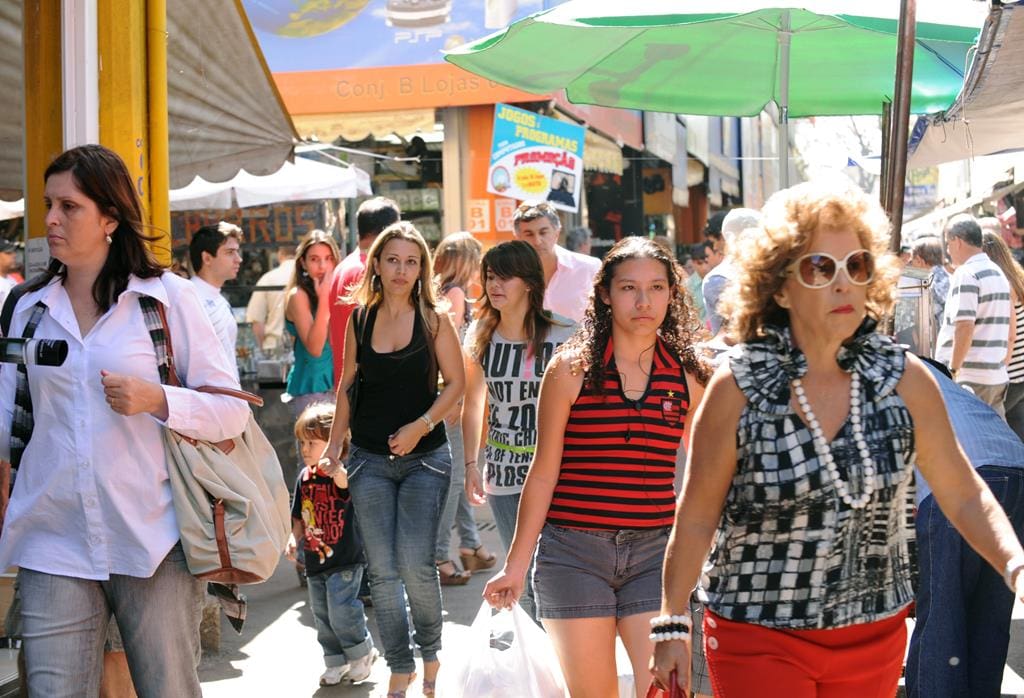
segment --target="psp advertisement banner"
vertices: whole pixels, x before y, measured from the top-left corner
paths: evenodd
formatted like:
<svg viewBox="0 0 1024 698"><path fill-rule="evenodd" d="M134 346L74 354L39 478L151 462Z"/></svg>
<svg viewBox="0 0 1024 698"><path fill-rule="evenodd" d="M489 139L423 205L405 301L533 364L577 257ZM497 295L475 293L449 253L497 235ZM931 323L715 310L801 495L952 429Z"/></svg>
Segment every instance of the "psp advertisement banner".
<svg viewBox="0 0 1024 698"><path fill-rule="evenodd" d="M584 127L551 118L504 104L496 104L490 168L488 174L487 190L495 195L518 200L546 200L559 210L578 211L583 175Z"/></svg>

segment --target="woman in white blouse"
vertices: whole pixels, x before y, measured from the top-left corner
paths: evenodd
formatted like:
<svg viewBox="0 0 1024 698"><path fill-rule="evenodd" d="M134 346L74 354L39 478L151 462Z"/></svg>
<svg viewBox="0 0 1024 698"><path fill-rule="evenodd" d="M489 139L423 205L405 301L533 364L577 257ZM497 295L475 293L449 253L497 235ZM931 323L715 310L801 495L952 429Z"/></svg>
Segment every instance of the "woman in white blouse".
<svg viewBox="0 0 1024 698"><path fill-rule="evenodd" d="M26 367L34 426L29 435L15 423L14 407L20 369L6 364L0 371L0 457L19 466L0 538L0 569L18 565L28 689L32 696L97 695L103 643L111 612L116 616L136 690L140 696L201 696L196 669L199 656L198 620L204 587L187 570L180 544L161 432L165 426L193 438L216 441L240 435L248 418L248 407L240 400L161 385L154 345L145 323L139 299L146 295L164 304L182 384L239 387L233 371L220 351L210 351L219 341L190 283L162 270L147 251L140 204L123 160L103 146L87 145L64 152L45 171L47 241L52 259L49 269L16 303L10 336L22 336L27 325L37 324L34 337L66 340L70 349L63 367Z"/></svg>

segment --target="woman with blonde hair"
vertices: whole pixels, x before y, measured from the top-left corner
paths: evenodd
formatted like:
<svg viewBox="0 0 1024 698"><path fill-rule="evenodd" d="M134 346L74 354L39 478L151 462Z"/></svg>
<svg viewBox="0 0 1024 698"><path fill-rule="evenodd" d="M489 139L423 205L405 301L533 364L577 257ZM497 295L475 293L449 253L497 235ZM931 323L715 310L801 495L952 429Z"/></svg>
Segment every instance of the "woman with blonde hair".
<svg viewBox="0 0 1024 698"><path fill-rule="evenodd" d="M473 572L492 568L497 562L497 556L485 548L480 539L472 509L465 495L466 459L463 449L460 405L444 419L452 453L452 475L450 489L440 523L435 557L442 585L462 585L468 582ZM439 243L434 253L433 270L438 287L450 305L448 313L462 342L472 318L472 304L468 292L470 285L477 282L479 278L482 244L467 232L458 232L447 236ZM453 525L457 527L460 539L460 560L465 570L460 570L448 555Z"/></svg>
<svg viewBox="0 0 1024 698"><path fill-rule="evenodd" d="M1009 247L1000 235L986 230L983 234L983 250L1000 269L1009 282L1014 313L1014 320L1010 326L1009 348L1006 359L1009 381L1004 404L1006 422L1020 438L1024 440L1024 271L1014 258Z"/></svg>
<svg viewBox="0 0 1024 698"><path fill-rule="evenodd" d="M683 489L665 561L662 609L651 628L656 647L652 667L658 684L667 687L672 671L685 691L689 684L691 625L688 602L714 538L703 627L705 648L716 697L756 696L788 698L890 696L895 694L906 645L905 615L914 597L914 465L919 467L940 506L967 541L1015 587L1024 563L1024 552L999 504L968 462L953 434L938 386L923 363L874 329L878 320L892 307L897 267L888 250L888 221L879 205L859 190L808 183L778 193L765 205L762 229L736 252L734 280L724 299L729 331L737 344L709 382L706 399L696 414Z"/></svg>
<svg viewBox="0 0 1024 698"><path fill-rule="evenodd" d="M439 665L437 655L441 645L442 614L441 597L434 557L439 520L450 485L451 457L443 421L461 399L465 381L457 335L432 282L431 255L420 233L409 223L400 221L384 229L367 252L367 272L350 301L358 305L348 322L343 371L337 394L335 418L324 457L335 463L346 457L351 426L351 449L346 464L351 495L367 557L370 588L385 655L391 674L387 698L403 698L414 678L415 667L406 600L411 611L411 625L424 662L423 694L432 695ZM445 388L438 393L438 373L443 379ZM354 387L355 405L350 404L349 389Z"/></svg>

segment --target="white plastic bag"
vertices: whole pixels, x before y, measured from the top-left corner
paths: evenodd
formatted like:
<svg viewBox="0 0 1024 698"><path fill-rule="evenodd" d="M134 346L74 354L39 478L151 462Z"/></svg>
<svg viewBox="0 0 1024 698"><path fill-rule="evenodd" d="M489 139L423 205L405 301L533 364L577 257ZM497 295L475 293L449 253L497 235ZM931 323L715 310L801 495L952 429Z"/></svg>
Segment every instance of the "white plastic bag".
<svg viewBox="0 0 1024 698"><path fill-rule="evenodd" d="M488 604L484 602L472 625L465 646L444 653L450 658L443 661L436 690L436 698L563 698L567 695L564 682L554 650L548 637L517 604L509 611L492 612Z"/></svg>

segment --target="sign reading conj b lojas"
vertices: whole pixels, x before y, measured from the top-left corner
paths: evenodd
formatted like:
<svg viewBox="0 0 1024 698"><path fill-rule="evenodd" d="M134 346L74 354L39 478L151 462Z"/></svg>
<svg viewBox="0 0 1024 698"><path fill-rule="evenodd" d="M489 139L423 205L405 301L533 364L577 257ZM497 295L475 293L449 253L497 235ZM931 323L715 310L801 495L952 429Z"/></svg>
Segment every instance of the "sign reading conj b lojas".
<svg viewBox="0 0 1024 698"><path fill-rule="evenodd" d="M504 197L522 200L547 200L557 208L568 211L578 211L583 177L583 156L585 128L504 104L496 104L490 167L488 174L487 191Z"/></svg>

